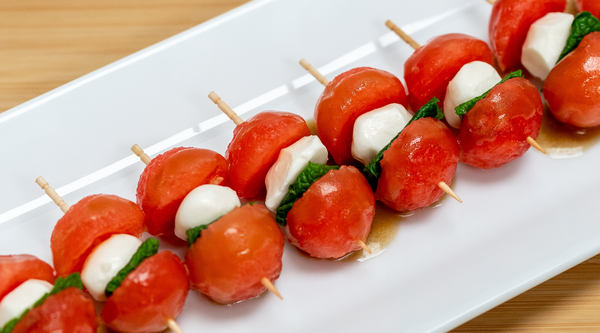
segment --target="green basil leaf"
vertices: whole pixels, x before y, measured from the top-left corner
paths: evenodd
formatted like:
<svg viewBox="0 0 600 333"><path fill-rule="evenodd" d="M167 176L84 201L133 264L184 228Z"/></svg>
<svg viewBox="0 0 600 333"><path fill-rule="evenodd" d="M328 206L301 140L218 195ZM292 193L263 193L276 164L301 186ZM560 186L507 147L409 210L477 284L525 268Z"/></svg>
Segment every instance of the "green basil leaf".
<svg viewBox="0 0 600 333"><path fill-rule="evenodd" d="M438 105L439 101L440 100L434 97L429 102L424 105L415 113L411 119L404 128L408 127L413 121L423 118L429 117L439 119L443 119L444 115L443 111ZM378 177L381 171L380 163L386 150L387 150L398 137L402 131L400 131L385 147L380 150L370 163L365 166L364 171L369 179L371 183Z"/></svg>
<svg viewBox="0 0 600 333"><path fill-rule="evenodd" d="M1 333L11 333L14 328L20 320L22 318L29 312L29 310L25 310L21 316L20 316L11 320L5 324L5 325L0 332Z"/></svg>
<svg viewBox="0 0 600 333"><path fill-rule="evenodd" d="M68 288L73 287L83 290L83 285L80 274L81 273L77 272L69 275L64 278L58 277L55 281L53 288L50 292L45 295L34 304L34 307L40 306L49 296L54 295Z"/></svg>
<svg viewBox="0 0 600 333"><path fill-rule="evenodd" d="M290 185L288 193L277 209L276 216L276 220L279 225L284 226L287 224L287 216L293 205L308 189L312 184L331 170L338 170L340 166L331 166L309 162L307 167L303 170L293 184Z"/></svg>
<svg viewBox="0 0 600 333"><path fill-rule="evenodd" d="M51 291L43 296L37 301L36 301L32 307L33 308L37 307L43 304L47 298L60 292L68 288L73 287L83 290L83 286L81 278L80 273L76 272L64 278L57 278ZM27 309L20 316L13 319L6 323L6 325L1 329L0 333L10 333L21 319L31 310Z"/></svg>
<svg viewBox="0 0 600 333"><path fill-rule="evenodd" d="M186 234L188 238L188 247L191 247L201 235L202 230L207 229L210 224L206 225L202 225L186 230Z"/></svg>
<svg viewBox="0 0 600 333"><path fill-rule="evenodd" d="M561 54L557 62L558 63L566 56L571 52L577 48L584 37L590 33L600 31L600 20L591 14L590 12L584 11L576 16L572 24L571 33L567 41L566 45Z"/></svg>
<svg viewBox="0 0 600 333"><path fill-rule="evenodd" d="M493 88L511 79L519 77L524 78L523 74L521 69L516 71L509 74L502 80L492 88L487 91L481 95L461 104L455 108L456 114L462 117L463 116L474 107L476 103L485 98Z"/></svg>
<svg viewBox="0 0 600 333"><path fill-rule="evenodd" d="M128 274L138 267L144 260L158 253L159 242L155 238L150 238L143 242L127 265L119 271L119 273L109 282L105 291L105 296L110 297L113 293L121 284Z"/></svg>

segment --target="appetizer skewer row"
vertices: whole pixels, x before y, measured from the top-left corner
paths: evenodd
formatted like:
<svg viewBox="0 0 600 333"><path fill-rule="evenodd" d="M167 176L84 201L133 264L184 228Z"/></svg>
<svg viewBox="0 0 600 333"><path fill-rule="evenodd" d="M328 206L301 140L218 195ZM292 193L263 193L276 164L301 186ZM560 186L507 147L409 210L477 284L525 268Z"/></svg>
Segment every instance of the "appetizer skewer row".
<svg viewBox="0 0 600 333"><path fill-rule="evenodd" d="M139 239L143 231L144 215L135 203L113 195L93 195L84 198L66 210L65 214L57 223L52 234L51 243L54 265L59 276L80 272L83 284L96 301L106 301L100 315L102 323L113 330L125 332L159 332L169 327L176 332L182 332L174 320L182 311L189 289L188 273L180 259L169 250L158 253L158 241L151 238L142 243ZM39 177L36 182L57 205L65 207L64 201L43 178Z"/></svg>
<svg viewBox="0 0 600 333"><path fill-rule="evenodd" d="M534 86L522 78L518 88L507 89L516 83L515 80L506 85L499 85L508 79L521 74L515 73L503 81L493 67L488 63L480 61L466 62L459 67L456 74L447 84L444 105L448 123L461 129L458 136L461 162L485 169L498 167L521 156L532 146L545 154L544 150L535 141L540 129L543 110L541 99ZM444 41L432 46L434 39L411 55L407 63L414 57L412 61L427 67L430 61L438 65L445 61L436 56L424 56L439 48L443 48ZM407 40L413 40L388 19L386 25ZM499 86L492 95L488 95L495 86ZM475 110L465 114L475 106ZM461 59L468 59L466 55ZM478 103L481 99L485 102Z"/></svg>
<svg viewBox="0 0 600 333"><path fill-rule="evenodd" d="M327 166L328 151L317 136L304 136L291 145L280 150L276 161L269 167L265 180L267 192L266 199L266 207L277 214L276 219L279 224L285 227L290 242L312 256L323 258L337 258L361 248L370 253L370 249L365 244L374 215L374 197L364 177L353 166L349 171L343 167L338 171L336 166ZM239 118L231 108L212 91L209 97L234 121ZM318 186L326 186L329 192L317 191ZM294 206L308 205L304 209L294 210ZM258 136L259 132L252 135ZM297 213L301 211L305 214Z"/></svg>
<svg viewBox="0 0 600 333"><path fill-rule="evenodd" d="M206 182L186 193L183 199L178 200L176 214L174 218L172 234L188 244L189 248L186 257L185 264L189 271L192 288L204 294L219 303L232 303L255 297L267 289L283 299L272 283L280 276L284 240L283 235L270 215L260 210L260 204L252 208L244 207L240 209L241 204L236 192L227 187ZM163 176L167 175L182 182L186 181L183 176L159 168L165 168L165 163L149 171ZM133 145L132 150L147 165L154 165L152 159L137 145ZM170 186L178 186L171 181Z"/></svg>
<svg viewBox="0 0 600 333"><path fill-rule="evenodd" d="M391 144L401 131L414 121L422 117L424 113L416 118L410 115L401 104L389 104L374 110L362 110L362 114L352 123L352 119L345 120L352 126L352 152L355 158L366 164L371 175L377 178L382 169L386 170L378 182L376 197L391 208L400 211L412 210L425 207L440 199L444 191L458 201L463 202L446 184L450 183L456 170L456 164L458 160L458 150L455 140L449 131L433 140L422 146L418 144L405 150L406 154L402 154L392 157L403 145L399 144L405 139L400 140L396 146ZM345 87L345 79L351 70L336 77L332 83L326 85L325 91L317 104L315 113L332 113L338 111L331 108L321 108L323 99L334 98L340 99L344 96L350 95ZM456 162L442 163L433 163L433 155L429 157L430 166L425 168L422 164L427 159L423 154L409 154L421 148L424 153L429 144L435 147L448 147L451 151L455 151ZM304 58L299 63L322 83L329 82L309 63ZM437 103L433 102L424 109L434 108L433 117L443 118L442 114L438 115ZM383 164L385 168L381 167L380 161L383 157L383 151L387 150L390 145L395 146L388 152L389 157ZM355 80L352 85L361 86L361 81ZM436 127L444 132L445 125ZM422 128L424 134L430 129ZM413 136L406 134L406 140ZM327 128L327 124L321 126ZM431 133L439 133L435 130Z"/></svg>
<svg viewBox="0 0 600 333"><path fill-rule="evenodd" d="M0 256L0 320L0 332L5 333L45 332L54 331L72 332L76 326L78 332L93 333L97 331L98 323L93 303L83 292L81 280L78 273L56 279L53 269L46 263L31 255L14 255L12 256Z"/></svg>

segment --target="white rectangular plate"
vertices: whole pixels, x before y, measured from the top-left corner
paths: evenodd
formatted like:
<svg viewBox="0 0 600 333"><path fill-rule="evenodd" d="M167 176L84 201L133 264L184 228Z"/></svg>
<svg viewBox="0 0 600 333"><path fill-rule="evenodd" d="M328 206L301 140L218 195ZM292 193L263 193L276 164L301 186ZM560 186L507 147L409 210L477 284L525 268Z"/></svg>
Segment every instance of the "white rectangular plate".
<svg viewBox="0 0 600 333"><path fill-rule="evenodd" d="M487 40L487 24L491 8L484 0L362 1L333 0L255 1L83 77L0 115L0 254L32 253L51 263L49 244L51 231L62 214L33 182L42 174L71 205L90 193L113 193L135 201L135 187L144 165L128 150L136 142L153 155L175 146L197 146L224 152L234 127L205 96L213 89L245 119L265 109L291 111L311 119L314 105L323 88L297 64L304 56L330 78L355 66L369 66L383 69L403 77L403 63L413 51L385 28L385 19L392 19L421 43L442 33L463 32ZM449 330L600 252L599 189L600 148L594 147L578 159L552 159L534 151L499 169L484 171L460 165L453 186L465 202L461 204L445 199L440 207L421 210L400 222L399 234L383 254L364 262L336 262L308 259L287 244L283 259L284 270L276 285L285 298L282 302L271 294L232 306L218 306L192 291L179 322L185 332L440 332Z"/></svg>

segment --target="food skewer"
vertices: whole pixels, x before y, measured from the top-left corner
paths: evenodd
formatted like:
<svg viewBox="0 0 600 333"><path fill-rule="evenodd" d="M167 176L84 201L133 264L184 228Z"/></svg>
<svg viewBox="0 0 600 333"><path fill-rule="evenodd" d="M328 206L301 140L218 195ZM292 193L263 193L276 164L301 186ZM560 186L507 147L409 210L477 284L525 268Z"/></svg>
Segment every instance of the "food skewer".
<svg viewBox="0 0 600 333"><path fill-rule="evenodd" d="M390 20L387 20L385 23L386 26L393 31L415 50L419 49L421 46L415 41L399 27ZM547 152L529 135L526 140L533 147L544 154Z"/></svg>
<svg viewBox="0 0 600 333"><path fill-rule="evenodd" d="M72 274L64 278L56 277L54 270L50 265L34 256L22 254L20 255L0 255L0 271L2 275L0 282L0 331L5 333L12 332L48 332L48 327L55 331L69 331L75 327L83 332L97 332L99 325L93 301L85 295L79 273Z"/></svg>
<svg viewBox="0 0 600 333"><path fill-rule="evenodd" d="M131 149L147 166L149 162L150 164L151 159L138 144L134 144ZM281 295L276 288L268 278L265 277L261 279L261 283L271 292L281 299L283 300ZM231 116L227 115L235 122L237 121L233 119L237 119L240 123L244 121L240 117L223 102L221 101L225 108L231 111L230 112ZM240 125L237 122L236 125Z"/></svg>
<svg viewBox="0 0 600 333"><path fill-rule="evenodd" d="M60 207L65 214L69 211L70 207L56 192L42 176L39 176L35 181L46 193L52 200L56 205ZM184 333L173 318L167 318L164 324L168 327L174 332L179 333ZM93 251L89 256L94 255ZM101 243L98 247L102 246ZM187 296L187 291L185 293Z"/></svg>
<svg viewBox="0 0 600 333"><path fill-rule="evenodd" d="M300 59L300 65L308 71L312 75L321 83L326 87L329 82L320 72L305 59ZM443 181L438 183L438 187L453 198L460 203L462 203L462 201L458 195ZM415 44L417 48L421 46L413 40L407 35L403 33L411 42L407 42L412 45L411 43Z"/></svg>
<svg viewBox="0 0 600 333"><path fill-rule="evenodd" d="M145 224L148 231L151 235L160 237L170 243L182 246L186 245L185 238L175 235L175 220L177 211L182 201L188 193L199 186L206 184L220 185L228 182L229 172L229 164L225 158L217 152L207 149L191 147L175 147L151 159L137 144L130 148L141 160L146 166L141 174L136 191L136 202L145 215Z"/></svg>
<svg viewBox="0 0 600 333"><path fill-rule="evenodd" d="M220 110L224 112L237 126L242 125L243 121L234 111L231 107L230 107L213 91L208 94L209 99L218 106ZM370 254L372 254L371 250L361 239L354 240L362 249ZM323 84L328 84L329 82L325 77L319 74L317 70L313 68L313 72L317 75L321 76L317 79ZM272 169L268 172L271 173ZM324 146L322 150L325 150ZM266 200L269 201L269 199Z"/></svg>
<svg viewBox="0 0 600 333"><path fill-rule="evenodd" d="M598 54L598 28L600 11L600 2L593 0L585 4L581 0L576 3L580 13L575 16L565 11L569 4L564 0L540 0L534 1L504 0L495 3L490 17L489 38L501 70L523 67L531 74L544 82L542 91L550 111L557 121L581 128L600 126L600 112L597 111L600 104L600 95L598 91L600 83L592 73L597 72L598 66L592 59L596 59Z"/></svg>

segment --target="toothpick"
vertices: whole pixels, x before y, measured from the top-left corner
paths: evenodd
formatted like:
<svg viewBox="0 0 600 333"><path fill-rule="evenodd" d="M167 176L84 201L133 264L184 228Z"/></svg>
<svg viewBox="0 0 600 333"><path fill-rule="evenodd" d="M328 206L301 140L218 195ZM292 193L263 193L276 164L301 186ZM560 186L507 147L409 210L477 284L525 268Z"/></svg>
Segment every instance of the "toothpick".
<svg viewBox="0 0 600 333"><path fill-rule="evenodd" d="M422 46L418 43L402 30L395 24L390 20L387 20L385 24L390 29L395 32L395 33L415 50L421 47Z"/></svg>
<svg viewBox="0 0 600 333"><path fill-rule="evenodd" d="M236 125L236 126L242 124L243 120L235 113L233 109L228 106L214 91L211 91L208 96L219 108L222 112L226 114Z"/></svg>
<svg viewBox="0 0 600 333"><path fill-rule="evenodd" d="M109 331L107 327L102 324L99 324L97 328L97 333L109 333Z"/></svg>
<svg viewBox="0 0 600 333"><path fill-rule="evenodd" d="M174 320L175 319L168 319L167 321L167 325L170 330L175 333L183 333L183 332L179 326Z"/></svg>
<svg viewBox="0 0 600 333"><path fill-rule="evenodd" d="M368 253L371 254L372 254L372 252L370 248L361 240L358 240L356 241L359 246Z"/></svg>
<svg viewBox="0 0 600 333"><path fill-rule="evenodd" d="M496 1L497 0L486 0L489 4L493 5Z"/></svg>
<svg viewBox="0 0 600 333"><path fill-rule="evenodd" d="M150 163L151 159L138 144L134 144L131 148L135 155L139 157L143 163L147 165Z"/></svg>
<svg viewBox="0 0 600 333"><path fill-rule="evenodd" d="M282 300L283 300L282 296L281 295L269 279L265 277L264 276L261 280L261 282L267 289L278 297Z"/></svg>
<svg viewBox="0 0 600 333"><path fill-rule="evenodd" d="M438 183L438 187L439 187L445 192L456 200L460 203L462 203L462 201L456 194L446 183L442 181L443 182Z"/></svg>
<svg viewBox="0 0 600 333"><path fill-rule="evenodd" d="M301 59L299 63L306 70L318 81L324 86L328 85L330 81L324 76L314 67L307 61L305 59Z"/></svg>
<svg viewBox="0 0 600 333"><path fill-rule="evenodd" d="M45 192L61 210L65 213L69 210L70 207L56 192L48 183L44 178L40 176L35 181Z"/></svg>
<svg viewBox="0 0 600 333"><path fill-rule="evenodd" d="M528 136L526 140L530 145L544 154L546 154L546 152L534 139L529 136Z"/></svg>

